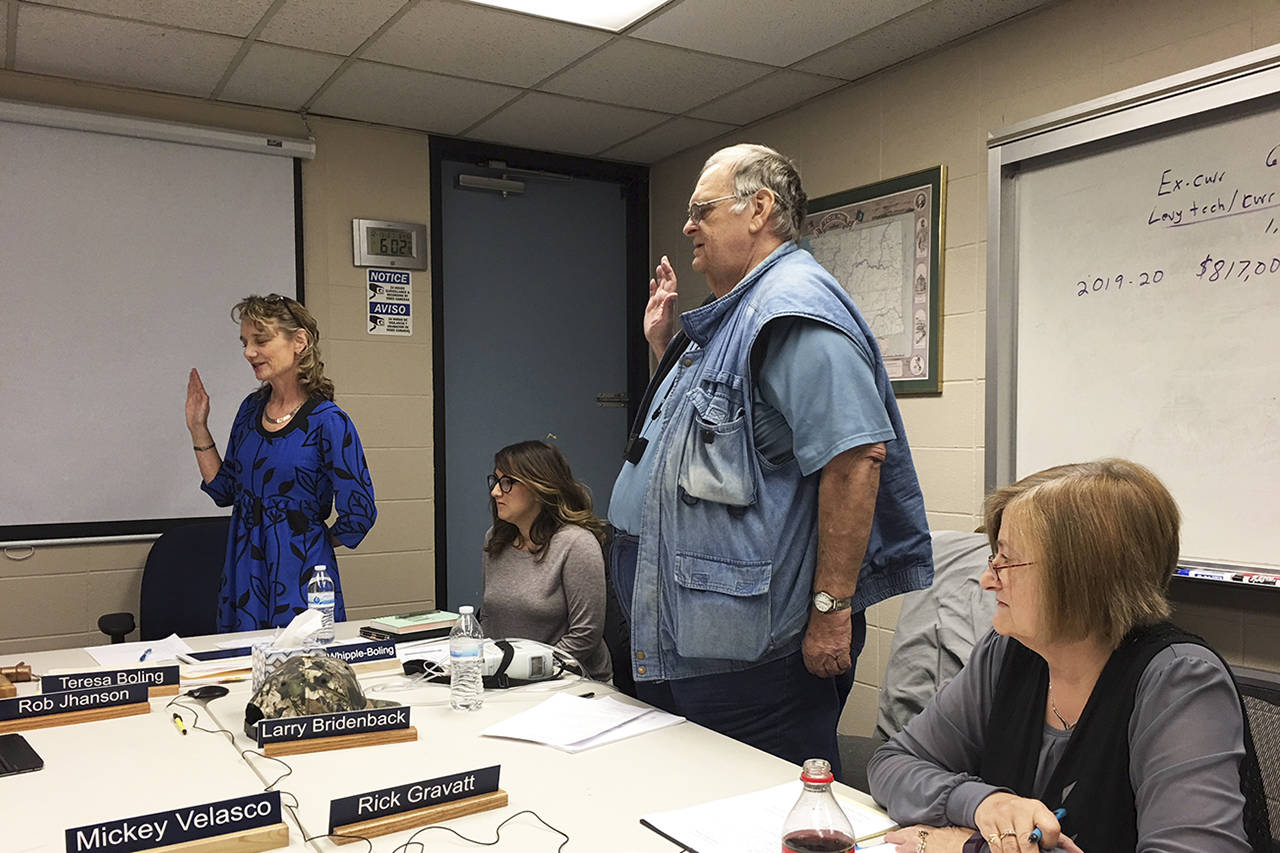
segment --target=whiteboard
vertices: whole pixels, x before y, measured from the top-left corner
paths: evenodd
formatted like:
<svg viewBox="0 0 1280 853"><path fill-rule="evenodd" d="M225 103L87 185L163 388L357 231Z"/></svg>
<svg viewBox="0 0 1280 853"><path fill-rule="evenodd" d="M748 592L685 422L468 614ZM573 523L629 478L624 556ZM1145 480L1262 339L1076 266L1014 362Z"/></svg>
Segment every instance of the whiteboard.
<svg viewBox="0 0 1280 853"><path fill-rule="evenodd" d="M5 326L0 348L0 542L159 531L166 520L224 514L203 492L183 414L188 369L199 368L212 397L211 431L222 448L240 400L257 385L242 356L230 307L247 293L298 293L294 160L284 157L0 120L0 318Z"/></svg>
<svg viewBox="0 0 1280 853"><path fill-rule="evenodd" d="M998 271L995 335L1006 337L988 350L1013 362L995 367L995 380L1010 383L1008 429L992 447L1012 460L1006 479L1015 479L1052 465L1111 456L1130 458L1151 467L1170 489L1183 512L1182 559L1272 567L1280 560L1280 98L1249 99L1114 133L1000 165L996 201L1002 221L994 265ZM989 399L989 414L1002 415Z"/></svg>

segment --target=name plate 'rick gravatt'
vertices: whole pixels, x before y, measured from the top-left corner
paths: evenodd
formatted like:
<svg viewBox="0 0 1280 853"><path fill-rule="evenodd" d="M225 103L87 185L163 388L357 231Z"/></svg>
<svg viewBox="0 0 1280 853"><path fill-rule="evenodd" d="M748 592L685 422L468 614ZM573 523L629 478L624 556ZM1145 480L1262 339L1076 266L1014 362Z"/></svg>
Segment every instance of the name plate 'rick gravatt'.
<svg viewBox="0 0 1280 853"><path fill-rule="evenodd" d="M273 791L232 799L66 829L66 853L129 853L274 825L281 822L281 807L280 792Z"/></svg>
<svg viewBox="0 0 1280 853"><path fill-rule="evenodd" d="M408 728L410 719L410 708L405 706L390 708L382 708L297 717L289 717L259 720L257 724L258 746L293 740L303 740Z"/></svg>
<svg viewBox="0 0 1280 853"><path fill-rule="evenodd" d="M141 684L149 688L175 685L179 685L179 667L176 665L96 671L51 675L44 675L41 679L41 692L45 693L127 686Z"/></svg>
<svg viewBox="0 0 1280 853"><path fill-rule="evenodd" d="M484 768L331 800L328 832L333 833L335 828L405 811L410 811L498 791L500 765Z"/></svg>
<svg viewBox="0 0 1280 853"><path fill-rule="evenodd" d="M87 689L38 694L0 701L0 721L5 721L129 704L149 702L149 687L145 684L131 684L122 686L98 687Z"/></svg>

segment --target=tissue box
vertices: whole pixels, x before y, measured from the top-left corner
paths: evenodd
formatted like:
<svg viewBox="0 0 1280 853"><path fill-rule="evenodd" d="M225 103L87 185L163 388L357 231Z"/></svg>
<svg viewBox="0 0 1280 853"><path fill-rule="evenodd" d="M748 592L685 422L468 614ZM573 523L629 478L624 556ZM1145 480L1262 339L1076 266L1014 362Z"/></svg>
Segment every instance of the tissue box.
<svg viewBox="0 0 1280 853"><path fill-rule="evenodd" d="M267 639L251 643L252 685L253 694L257 692L263 683L278 667L291 658L308 654L325 654L324 646L316 644L287 648L274 648L271 640Z"/></svg>

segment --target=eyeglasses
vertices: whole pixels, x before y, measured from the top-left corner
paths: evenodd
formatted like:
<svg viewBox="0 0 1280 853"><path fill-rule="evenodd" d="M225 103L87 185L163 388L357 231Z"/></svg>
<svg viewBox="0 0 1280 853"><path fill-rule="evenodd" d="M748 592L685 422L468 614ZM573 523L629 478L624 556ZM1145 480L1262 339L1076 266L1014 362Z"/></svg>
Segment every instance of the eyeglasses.
<svg viewBox="0 0 1280 853"><path fill-rule="evenodd" d="M721 197L705 201L697 202L690 202L688 209L688 220L695 225L701 222L709 212L712 207L721 202L737 198L737 194L732 194Z"/></svg>
<svg viewBox="0 0 1280 853"><path fill-rule="evenodd" d="M291 304L291 300L287 297L277 294L272 293L262 297L263 301L272 304L282 303L289 315L297 325L302 325L293 310Z"/></svg>
<svg viewBox="0 0 1280 853"><path fill-rule="evenodd" d="M999 584L1003 585L1004 581L1001 572L1006 569L1026 566L1035 564L1035 561L1029 561L1014 563L1004 563L1000 565L996 565L995 560L1001 555L993 554L987 557L988 568L993 574Z"/></svg>
<svg viewBox="0 0 1280 853"><path fill-rule="evenodd" d="M497 485L500 489L501 493L506 494L510 493L514 485L519 481L512 477L506 476L499 477L493 473L487 476L486 480L490 493Z"/></svg>

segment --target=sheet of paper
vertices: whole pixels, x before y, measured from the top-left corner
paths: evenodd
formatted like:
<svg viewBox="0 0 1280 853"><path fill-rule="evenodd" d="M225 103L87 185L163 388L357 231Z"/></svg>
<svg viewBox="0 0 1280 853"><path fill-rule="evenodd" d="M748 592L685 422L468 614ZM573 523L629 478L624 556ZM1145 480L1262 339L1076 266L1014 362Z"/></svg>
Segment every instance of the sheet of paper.
<svg viewBox="0 0 1280 853"><path fill-rule="evenodd" d="M606 697L598 701L565 694L556 694L532 708L514 715L484 730L481 735L527 740L563 748L598 736L648 713L650 709L646 706L634 706Z"/></svg>
<svg viewBox="0 0 1280 853"><path fill-rule="evenodd" d="M84 648L101 666L116 668L138 667L142 665L176 661L178 654L192 651L189 645L174 633L164 639L156 640L88 647Z"/></svg>
<svg viewBox="0 0 1280 853"><path fill-rule="evenodd" d="M782 824L799 797L803 785L798 779L765 790L675 810L645 816L641 822L696 853L778 853ZM883 847L878 835L896 826L890 818L872 807L837 797L838 801L853 825L855 837L877 842L870 846L859 845L859 852L892 849Z"/></svg>
<svg viewBox="0 0 1280 853"><path fill-rule="evenodd" d="M573 753L643 734L662 728L684 722L685 718L656 709L652 710L600 734L571 744L558 746L562 750ZM614 701L610 696L595 701L602 703Z"/></svg>

